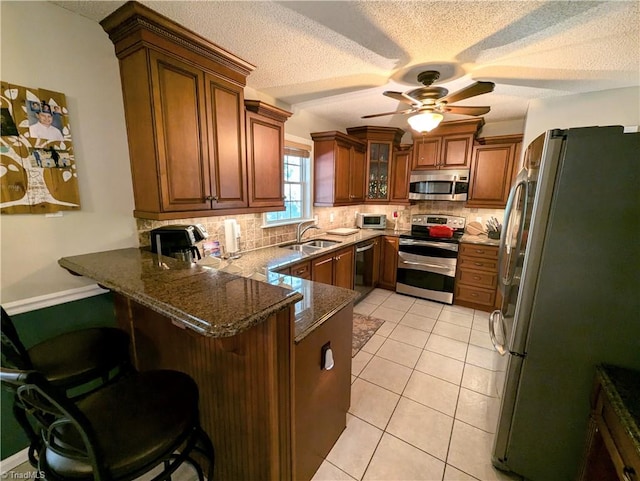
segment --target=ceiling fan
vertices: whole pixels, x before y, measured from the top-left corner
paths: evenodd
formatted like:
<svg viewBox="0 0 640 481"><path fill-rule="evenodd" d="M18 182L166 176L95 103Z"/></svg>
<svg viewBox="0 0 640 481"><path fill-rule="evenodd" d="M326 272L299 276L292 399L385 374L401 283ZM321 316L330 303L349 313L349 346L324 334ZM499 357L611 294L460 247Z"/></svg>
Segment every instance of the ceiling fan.
<svg viewBox="0 0 640 481"><path fill-rule="evenodd" d="M404 103L410 104L411 108L398 111L362 116L362 118L371 118L389 115L402 114L418 114L408 118L409 125L417 131L422 132L433 130L441 121L445 112L464 115L479 116L490 112L490 106L458 106L450 104L472 97L492 92L495 86L493 82L478 81L458 91L448 95L448 89L431 85L440 77L440 72L433 70L427 70L417 75L417 80L425 86L405 92L387 91L383 92L384 95Z"/></svg>

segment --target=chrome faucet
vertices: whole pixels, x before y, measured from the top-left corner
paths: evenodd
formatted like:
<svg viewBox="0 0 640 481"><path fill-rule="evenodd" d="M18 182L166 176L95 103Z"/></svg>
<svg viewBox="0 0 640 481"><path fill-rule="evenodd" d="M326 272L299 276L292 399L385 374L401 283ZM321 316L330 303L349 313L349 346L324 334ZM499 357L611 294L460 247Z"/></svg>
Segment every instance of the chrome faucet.
<svg viewBox="0 0 640 481"><path fill-rule="evenodd" d="M319 229L319 227L315 224L315 220L313 221L308 221L302 222L297 225L296 234L296 243L300 243L303 235L307 230L314 229ZM309 222L313 222L313 224L307 225L306 227L302 227L306 224L309 224Z"/></svg>

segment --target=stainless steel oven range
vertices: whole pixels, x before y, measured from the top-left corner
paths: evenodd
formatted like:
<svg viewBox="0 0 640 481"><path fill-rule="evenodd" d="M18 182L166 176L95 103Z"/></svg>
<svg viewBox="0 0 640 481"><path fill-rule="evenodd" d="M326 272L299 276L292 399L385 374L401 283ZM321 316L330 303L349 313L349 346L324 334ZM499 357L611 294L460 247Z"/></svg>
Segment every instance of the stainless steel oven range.
<svg viewBox="0 0 640 481"><path fill-rule="evenodd" d="M400 235L397 273L396 292L443 303L452 304L459 242L464 232L466 221L464 217L460 217L435 214L422 214L412 216L411 234Z"/></svg>

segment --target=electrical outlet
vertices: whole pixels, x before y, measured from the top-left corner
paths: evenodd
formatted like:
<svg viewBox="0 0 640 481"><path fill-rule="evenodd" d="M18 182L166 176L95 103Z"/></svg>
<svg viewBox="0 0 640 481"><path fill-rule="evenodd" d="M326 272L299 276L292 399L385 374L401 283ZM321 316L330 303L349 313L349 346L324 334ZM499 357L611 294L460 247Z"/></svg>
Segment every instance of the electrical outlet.
<svg viewBox="0 0 640 481"><path fill-rule="evenodd" d="M476 222L482 223L482 217L478 216L475 219Z"/></svg>
<svg viewBox="0 0 640 481"><path fill-rule="evenodd" d="M333 223L334 221L334 213L330 213L329 220L330 223Z"/></svg>
<svg viewBox="0 0 640 481"><path fill-rule="evenodd" d="M314 223L317 225L319 221L319 219L318 215L314 215Z"/></svg>

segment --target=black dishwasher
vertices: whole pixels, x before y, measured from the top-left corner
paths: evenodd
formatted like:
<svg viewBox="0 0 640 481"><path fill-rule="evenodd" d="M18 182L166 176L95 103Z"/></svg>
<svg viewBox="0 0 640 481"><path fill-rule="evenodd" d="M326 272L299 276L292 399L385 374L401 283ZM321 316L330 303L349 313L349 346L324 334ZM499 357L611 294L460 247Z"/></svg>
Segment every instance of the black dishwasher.
<svg viewBox="0 0 640 481"><path fill-rule="evenodd" d="M375 278L379 267L375 261L375 250L379 240L376 238L356 245L355 253L354 288L360 295L356 303L362 300L370 291L374 289L376 280Z"/></svg>

